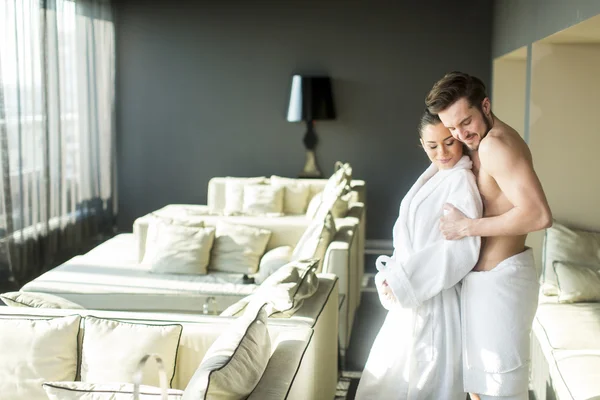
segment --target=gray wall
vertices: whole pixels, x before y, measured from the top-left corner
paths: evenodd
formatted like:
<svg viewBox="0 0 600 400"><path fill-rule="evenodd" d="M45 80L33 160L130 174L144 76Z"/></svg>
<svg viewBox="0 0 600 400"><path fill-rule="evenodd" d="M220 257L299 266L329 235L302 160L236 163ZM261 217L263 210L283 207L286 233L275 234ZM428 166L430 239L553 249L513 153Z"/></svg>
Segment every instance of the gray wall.
<svg viewBox="0 0 600 400"><path fill-rule="evenodd" d="M493 58L498 57L583 21L600 13L600 0L495 0L493 11Z"/></svg>
<svg viewBox="0 0 600 400"><path fill-rule="evenodd" d="M207 181L214 176L297 175L304 163L303 125L286 122L285 116L292 73L321 73L331 75L339 119L315 125L320 142L316 153L323 171L330 175L336 159L351 162L356 177L368 181L368 239L390 239L400 200L427 164L426 157L419 148L416 127L426 93L434 82L449 70L465 70L490 82L491 60L491 2L476 0L464 0L460 8L455 1L270 1L146 1L120 0L116 2L117 32L117 89L119 229L130 230L133 219L169 203L206 203Z"/></svg>

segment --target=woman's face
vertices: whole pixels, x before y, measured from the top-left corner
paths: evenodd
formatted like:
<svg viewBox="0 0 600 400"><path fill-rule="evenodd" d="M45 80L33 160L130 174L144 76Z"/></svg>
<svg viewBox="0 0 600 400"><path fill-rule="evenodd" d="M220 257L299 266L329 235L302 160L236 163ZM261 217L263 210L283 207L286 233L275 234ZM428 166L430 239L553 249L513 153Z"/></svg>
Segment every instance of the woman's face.
<svg viewBox="0 0 600 400"><path fill-rule="evenodd" d="M440 170L452 168L463 156L463 150L462 143L454 138L446 127L441 123L427 125L423 130L421 140L422 145L431 162L435 164Z"/></svg>

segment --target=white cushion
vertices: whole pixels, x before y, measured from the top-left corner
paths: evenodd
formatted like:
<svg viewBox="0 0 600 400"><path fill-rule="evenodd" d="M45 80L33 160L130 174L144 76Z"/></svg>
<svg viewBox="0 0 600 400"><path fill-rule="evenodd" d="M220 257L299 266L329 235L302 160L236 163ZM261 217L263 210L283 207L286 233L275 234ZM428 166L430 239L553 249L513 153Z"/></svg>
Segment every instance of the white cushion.
<svg viewBox="0 0 600 400"><path fill-rule="evenodd" d="M225 184L225 205L223 211L225 215L234 215L242 213L243 211L244 186L248 184L261 184L266 182L266 178L264 177L245 178L227 177Z"/></svg>
<svg viewBox="0 0 600 400"><path fill-rule="evenodd" d="M547 229L545 233L543 252L543 269L541 277L541 281L542 291L544 295L558 295L558 288L553 265L554 261L566 261L583 266L593 266L600 265L600 233L583 231L569 228L555 221L553 226Z"/></svg>
<svg viewBox="0 0 600 400"><path fill-rule="evenodd" d="M336 233L335 223L331 213L327 213L324 218L320 220L316 218L312 220L297 244L291 256L291 260L295 261L314 258L319 259L319 265L318 272L322 271L323 260L328 247Z"/></svg>
<svg viewBox="0 0 600 400"><path fill-rule="evenodd" d="M168 224L158 220L149 225L147 237L146 249L142 263L150 266L151 271L161 273L206 274L210 258L210 254L215 236L215 227L196 227Z"/></svg>
<svg viewBox="0 0 600 400"><path fill-rule="evenodd" d="M310 201L307 208L306 215L308 218L313 219L315 216L319 208L322 201L323 193L322 191L313 196L313 197Z"/></svg>
<svg viewBox="0 0 600 400"><path fill-rule="evenodd" d="M349 201L353 193L348 193L341 196L337 196L335 200L329 210L332 214L334 218L344 218L348 213L349 205ZM308 207L306 214L308 218L315 218L318 212L323 201L324 192L319 192L312 198Z"/></svg>
<svg viewBox="0 0 600 400"><path fill-rule="evenodd" d="M553 265L558 285L558 303L593 302L600 301L600 263L594 267L582 266L571 262L555 261Z"/></svg>
<svg viewBox="0 0 600 400"><path fill-rule="evenodd" d="M0 298L7 306L16 307L52 308L59 309L85 309L80 305L58 296L46 293L28 292L22 292L9 292L0 294Z"/></svg>
<svg viewBox="0 0 600 400"><path fill-rule="evenodd" d="M281 177L273 175L270 179L271 185L284 188L284 197L283 212L286 214L305 214L311 192L310 184L299 182L295 179Z"/></svg>
<svg viewBox="0 0 600 400"><path fill-rule="evenodd" d="M174 375L177 350L183 326L177 324L169 325L154 325L124 322L87 316L85 320L85 333L83 338L81 368L81 381L85 382L104 383L116 382L131 383L139 362L146 354L157 354L162 358L166 374L170 382ZM154 363L149 362L144 366L142 384L154 386L159 386L158 366Z"/></svg>
<svg viewBox="0 0 600 400"><path fill-rule="evenodd" d="M216 236L211 255L210 270L218 271L244 273L255 273L258 269L260 258L264 253L271 234L269 230L244 225L230 224L219 220L216 226Z"/></svg>
<svg viewBox="0 0 600 400"><path fill-rule="evenodd" d="M240 300L226 309L220 314L223 316L233 316L237 315L247 307L256 307L266 303L267 316L283 317L291 317L303 304L304 299L312 296L318 290L318 278L316 274L316 270L318 266L318 260L312 259L313 260L292 261L279 269L268 277L259 287L255 293Z"/></svg>
<svg viewBox="0 0 600 400"><path fill-rule="evenodd" d="M183 400L226 399L246 399L257 385L265 370L271 355L271 345L270 338L267 328L267 316L263 307L248 308L244 315L236 319L226 331L218 337L208 350L201 363L185 390Z"/></svg>
<svg viewBox="0 0 600 400"><path fill-rule="evenodd" d="M42 387L43 382L48 381L75 380L77 372L78 352L77 339L80 327L80 316L77 315L50 319L4 319L0 320L0 387L0 398L6 399L48 400Z"/></svg>
<svg viewBox="0 0 600 400"><path fill-rule="evenodd" d="M284 188L263 184L249 184L244 186L243 193L243 213L253 215L276 214L283 214L283 208Z"/></svg>
<svg viewBox="0 0 600 400"><path fill-rule="evenodd" d="M264 254L260 261L258 275L255 276L255 282L259 284L263 282L267 277L290 261L293 250L292 246L281 246L271 250Z"/></svg>
<svg viewBox="0 0 600 400"><path fill-rule="evenodd" d="M134 391L132 383L96 383L80 382L47 382L42 385L47 395L49 400L132 400ZM161 388L144 385L140 385L139 400L161 400ZM169 400L180 400L184 392L176 389L168 389L167 394Z"/></svg>

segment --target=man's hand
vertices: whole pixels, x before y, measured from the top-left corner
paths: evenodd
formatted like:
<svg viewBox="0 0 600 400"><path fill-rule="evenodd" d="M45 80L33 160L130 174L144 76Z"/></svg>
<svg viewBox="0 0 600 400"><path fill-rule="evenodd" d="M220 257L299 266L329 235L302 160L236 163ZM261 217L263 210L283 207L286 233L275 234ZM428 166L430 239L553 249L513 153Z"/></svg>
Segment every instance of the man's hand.
<svg viewBox="0 0 600 400"><path fill-rule="evenodd" d="M455 207L447 202L443 207L444 214L440 219L440 230L446 240L458 240L468 236L467 230L470 219Z"/></svg>

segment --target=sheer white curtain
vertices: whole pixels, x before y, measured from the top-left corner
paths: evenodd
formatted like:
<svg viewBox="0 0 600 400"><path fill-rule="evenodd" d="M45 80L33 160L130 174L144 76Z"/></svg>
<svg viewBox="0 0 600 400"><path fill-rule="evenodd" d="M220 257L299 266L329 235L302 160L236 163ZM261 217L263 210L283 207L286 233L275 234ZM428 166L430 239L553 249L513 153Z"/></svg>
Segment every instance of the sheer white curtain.
<svg viewBox="0 0 600 400"><path fill-rule="evenodd" d="M115 213L114 148L115 42L110 0L0 0L0 170L2 174L0 185L0 270L4 269L14 279L21 281L28 279L74 251L95 235L111 229Z"/></svg>

